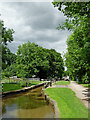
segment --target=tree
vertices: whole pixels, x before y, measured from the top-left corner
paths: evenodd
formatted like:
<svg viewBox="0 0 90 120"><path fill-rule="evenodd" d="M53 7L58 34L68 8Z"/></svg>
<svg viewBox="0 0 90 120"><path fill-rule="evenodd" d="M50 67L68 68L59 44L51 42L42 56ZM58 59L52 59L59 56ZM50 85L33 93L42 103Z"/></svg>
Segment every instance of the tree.
<svg viewBox="0 0 90 120"><path fill-rule="evenodd" d="M3 20L2 22L0 19L0 24L1 28L0 26L2 33L1 32L2 37L1 41L2 45L5 45L3 46L7 45L7 42L9 42L13 41L13 36L14 30L12 29L8 29L5 27L4 26Z"/></svg>
<svg viewBox="0 0 90 120"><path fill-rule="evenodd" d="M17 68L17 64L14 63L9 66L7 66L7 68L3 70L2 74L2 78L7 77L11 77L9 76L13 77L11 76L16 76L17 69L15 68Z"/></svg>
<svg viewBox="0 0 90 120"><path fill-rule="evenodd" d="M16 62L16 56L13 52L12 54L9 48L6 47L8 46L3 46L2 44L2 69L5 69L12 64Z"/></svg>
<svg viewBox="0 0 90 120"><path fill-rule="evenodd" d="M68 47L67 50L68 50L66 54L65 55L66 60L65 60L67 68L67 72L72 79L75 80L76 80L76 76L78 76L79 81L86 82L84 81L89 81L90 76L90 56L89 58L90 50L90 40L89 42L90 36L90 32L89 34L90 26L89 20L90 22L89 14L90 16L90 3L88 2L53 2L53 4L56 8L57 6L59 11L60 10L67 18L64 24L62 25L58 25L60 26L56 28L59 29L65 29L72 30L73 32L69 38L68 37L67 43Z"/></svg>
<svg viewBox="0 0 90 120"><path fill-rule="evenodd" d="M76 79L77 74L78 76L79 81L80 81L84 80L82 81L84 82L88 80L89 82L89 79L84 78L86 79L84 79L82 78L87 75L88 77L86 78L89 78L90 60L89 56L90 52L89 46L90 48L90 44L87 40L89 39L84 39L87 37L83 35L85 34L85 28L83 27L84 28L80 28L82 27L78 28L79 30L73 32L69 38L68 38L67 42L68 48L67 47L68 53L67 52L65 56L66 60L65 62L66 62L67 69L68 67L69 76L71 76L73 80L77 80ZM82 37L79 37L80 36Z"/></svg>
<svg viewBox="0 0 90 120"><path fill-rule="evenodd" d="M49 50L50 58L49 59L49 63L50 67L49 72L50 76L56 78L54 77L58 78L62 78L63 70L64 72L64 68L63 65L64 67L63 60L60 53L56 52L54 49L50 49L52 50Z"/></svg>
<svg viewBox="0 0 90 120"><path fill-rule="evenodd" d="M8 66L12 64L10 63L13 63L14 58L12 61L11 59L12 57L10 56L16 57L16 55L10 52L9 48L7 48L7 43L13 41L13 33L14 33L13 29L8 29L5 27L4 26L3 20L2 22L0 19L0 26L1 36L1 40L2 54L2 69L4 69Z"/></svg>
<svg viewBox="0 0 90 120"><path fill-rule="evenodd" d="M90 13L90 3L88 2L52 2L54 6L54 7L58 7L58 10L62 12L67 18L64 24L63 22L63 25L58 25L60 26L56 28L60 29L64 29L67 28L68 30L72 30L77 29L75 28L79 26L79 25L84 23L88 25L87 26L89 25L89 21L90 17L89 19Z"/></svg>
<svg viewBox="0 0 90 120"><path fill-rule="evenodd" d="M20 77L32 77L34 75L37 77L41 78L40 79L49 77L53 77L57 76L58 77L62 77L63 69L63 61L61 57L61 54L56 52L54 49L49 50L41 47L34 43L27 42L29 43L26 43L21 46L21 44L18 48L17 55L17 61L16 59L17 67L17 76Z"/></svg>

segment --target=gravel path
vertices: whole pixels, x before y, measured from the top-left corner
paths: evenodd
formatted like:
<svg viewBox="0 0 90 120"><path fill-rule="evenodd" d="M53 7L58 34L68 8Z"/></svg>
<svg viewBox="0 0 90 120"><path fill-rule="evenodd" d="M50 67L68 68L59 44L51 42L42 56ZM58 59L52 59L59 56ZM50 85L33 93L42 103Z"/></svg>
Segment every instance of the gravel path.
<svg viewBox="0 0 90 120"><path fill-rule="evenodd" d="M77 84L75 81L71 81L70 85L67 86L72 89L76 94L76 95L82 102L86 107L90 109L90 89L86 88L81 85Z"/></svg>
<svg viewBox="0 0 90 120"><path fill-rule="evenodd" d="M60 88L64 87L68 88L67 87L72 89L76 94L76 95L85 106L90 109L90 89L86 88L81 85L77 84L75 81L71 81L70 85L54 85L51 87L62 87Z"/></svg>

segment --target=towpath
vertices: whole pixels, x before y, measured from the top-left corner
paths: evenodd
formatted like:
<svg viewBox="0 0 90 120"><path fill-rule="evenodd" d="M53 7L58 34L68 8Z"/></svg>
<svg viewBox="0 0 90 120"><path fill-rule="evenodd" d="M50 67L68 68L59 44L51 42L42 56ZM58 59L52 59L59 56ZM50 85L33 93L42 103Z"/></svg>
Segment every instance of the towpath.
<svg viewBox="0 0 90 120"><path fill-rule="evenodd" d="M90 89L86 88L81 85L77 84L75 81L71 81L70 85L54 85L51 87L62 87L71 88L76 94L76 95L85 106L90 109Z"/></svg>

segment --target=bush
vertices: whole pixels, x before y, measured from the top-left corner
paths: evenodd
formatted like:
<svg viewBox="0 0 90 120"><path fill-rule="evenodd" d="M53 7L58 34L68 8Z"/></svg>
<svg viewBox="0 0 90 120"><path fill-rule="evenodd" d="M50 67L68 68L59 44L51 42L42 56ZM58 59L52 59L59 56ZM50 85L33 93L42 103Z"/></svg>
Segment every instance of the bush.
<svg viewBox="0 0 90 120"><path fill-rule="evenodd" d="M16 76L16 70L17 72L16 68L16 64L12 64L12 65L7 67L6 69L2 71L2 78L7 77Z"/></svg>
<svg viewBox="0 0 90 120"><path fill-rule="evenodd" d="M89 83L89 77L87 73L83 76L82 81L82 83Z"/></svg>

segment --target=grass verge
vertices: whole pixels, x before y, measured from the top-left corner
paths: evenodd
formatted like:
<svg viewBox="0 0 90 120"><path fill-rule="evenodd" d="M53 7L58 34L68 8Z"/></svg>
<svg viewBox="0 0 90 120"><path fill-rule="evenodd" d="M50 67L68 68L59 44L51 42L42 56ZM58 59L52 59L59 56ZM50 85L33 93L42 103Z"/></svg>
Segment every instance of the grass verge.
<svg viewBox="0 0 90 120"><path fill-rule="evenodd" d="M46 92L50 97L50 98L54 99L57 103L60 113L60 118L88 118L88 110L81 102L75 95L75 93L69 88L48 88L45 90Z"/></svg>
<svg viewBox="0 0 90 120"><path fill-rule="evenodd" d="M69 85L70 83L70 81L66 81L62 80L63 81L58 81L55 83L52 84L54 85Z"/></svg>
<svg viewBox="0 0 90 120"><path fill-rule="evenodd" d="M18 83L3 83L3 92L11 91L21 89L26 86L26 82L27 82L27 86L29 87L33 85L36 85L42 83L41 81L36 81L32 80L28 82L28 81L22 81ZM30 83L30 84L29 85L29 83Z"/></svg>
<svg viewBox="0 0 90 120"><path fill-rule="evenodd" d="M11 91L21 89L22 87L21 88L20 84L7 83L3 83L3 92Z"/></svg>

